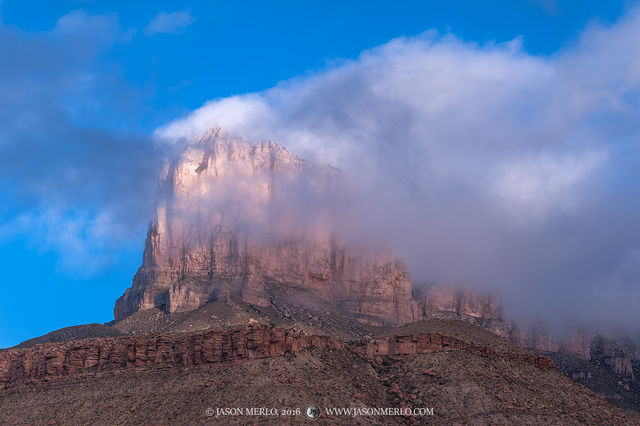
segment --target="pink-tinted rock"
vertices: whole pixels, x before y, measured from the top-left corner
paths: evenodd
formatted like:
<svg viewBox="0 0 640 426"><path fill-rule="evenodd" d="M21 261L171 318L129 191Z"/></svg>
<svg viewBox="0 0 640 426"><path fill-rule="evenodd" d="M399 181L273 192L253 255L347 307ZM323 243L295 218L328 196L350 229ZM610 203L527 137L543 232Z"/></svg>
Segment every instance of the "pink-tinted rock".
<svg viewBox="0 0 640 426"><path fill-rule="evenodd" d="M546 357L533 353L505 351L500 352L478 344L470 343L455 337L431 333L384 337L354 342L349 344L327 336L310 336L299 331L274 328L259 324L228 330L214 330L190 334L145 335L110 338L95 338L59 343L47 343L24 349L13 349L0 353L0 389L10 386L80 374L93 374L98 371L106 370L179 367L244 362L296 353L311 347L331 349L346 349L368 358L387 355L412 355L451 350L462 350L481 355L535 365L541 368L556 368L555 364Z"/></svg>
<svg viewBox="0 0 640 426"><path fill-rule="evenodd" d="M193 310L212 300L224 300L236 295L249 304L264 306L269 305L269 296L265 290L265 282L270 281L307 289L323 299L340 303L346 311L365 321L380 322L403 322L415 319L411 310L411 279L404 263L387 254L348 247L335 237L330 224L323 221L322 205L310 212L298 212L289 204L299 191L310 197L331 195L341 183L341 175L336 169L311 163L294 156L272 141L253 144L224 134L221 129L212 129L202 137L190 143L161 176L161 195L148 231L142 265L134 277L133 284L116 303L113 316L119 320L139 310L157 307L173 312Z"/></svg>
<svg viewBox="0 0 640 426"><path fill-rule="evenodd" d="M493 319L498 320L502 319L502 312L499 304L495 297L490 294L472 290L471 288L457 288L453 286L441 285L432 285L425 288L421 289L417 302L419 315L424 318L431 318L448 313L482 319Z"/></svg>

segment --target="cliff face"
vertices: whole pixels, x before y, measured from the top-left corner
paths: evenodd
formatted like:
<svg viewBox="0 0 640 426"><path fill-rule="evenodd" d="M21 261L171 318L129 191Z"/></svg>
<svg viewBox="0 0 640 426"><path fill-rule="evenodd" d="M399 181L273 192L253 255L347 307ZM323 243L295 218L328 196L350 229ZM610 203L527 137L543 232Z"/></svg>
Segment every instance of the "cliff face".
<svg viewBox="0 0 640 426"><path fill-rule="evenodd" d="M115 304L114 319L119 320L139 310L158 307L170 312L193 310L211 300L226 300L236 297L245 302L262 306L269 305L269 294L264 284L276 282L309 290L317 296L337 303L360 320L375 323L412 321L410 276L404 263L387 254L347 247L334 237L327 209L335 206L336 187L344 184L339 172L331 167L317 165L294 156L272 141L254 145L223 133L221 129L212 129L200 138L190 143L161 176L159 200L148 231L142 265L133 279L133 284Z"/></svg>
<svg viewBox="0 0 640 426"><path fill-rule="evenodd" d="M342 342L323 336L308 336L295 331L286 331L282 329L273 329L263 325L259 325L225 331L219 330L193 334L168 334L164 335L90 339L61 343L52 343L40 345L27 349L6 351L0 354L0 389L11 384L22 384L82 373L90 373L102 370L132 369L148 367L182 367L206 364L219 364L267 358L296 352L311 346L330 348L341 348L345 346Z"/></svg>
<svg viewBox="0 0 640 426"><path fill-rule="evenodd" d="M592 357L598 362L607 366L617 375L626 378L634 379L634 376L632 360L633 356L633 351L628 347L605 337L601 335L597 335L592 339L591 352Z"/></svg>
<svg viewBox="0 0 640 426"><path fill-rule="evenodd" d="M591 342L593 335L582 328L579 328L570 333L563 336L556 336L552 335L550 327L540 322L536 322L527 326L522 326L514 325L511 329L509 337L516 344L541 352L549 353L554 352L562 353L572 355L584 360L591 360Z"/></svg>
<svg viewBox="0 0 640 426"><path fill-rule="evenodd" d="M416 302L416 311L419 318L443 318L454 317L478 324L498 335L509 339L520 346L541 352L558 352L573 355L585 360L590 360L591 335L582 329L578 329L565 336L552 336L551 328L539 322L523 326L515 323L504 317L501 305L494 295L487 293L482 293L470 288L459 288L443 285L429 285L414 291Z"/></svg>
<svg viewBox="0 0 640 426"><path fill-rule="evenodd" d="M273 283L304 290L313 296L331 302L343 312L363 322L375 325L400 323L438 317L454 317L480 324L495 333L532 349L549 352L564 351L589 360L589 337L577 335L562 343L554 340L540 327L519 328L503 317L500 305L492 295L443 285L424 286L412 297L411 279L405 263L389 254L367 248L347 246L335 232L342 205L348 195L347 180L338 170L298 158L273 142L253 144L229 135L216 127L189 144L160 175L158 202L148 230L142 265L134 277L132 286L117 300L114 311L115 320L120 320L138 311L156 307L170 313L194 310L210 301L239 300L253 305L270 306L279 293L271 290Z"/></svg>
<svg viewBox="0 0 640 426"><path fill-rule="evenodd" d="M419 315L424 318L432 318L448 313L454 313L462 317L468 317L480 319L498 320L502 320L502 313L501 308L496 298L489 294L478 292L468 288L455 288L450 286L440 285L432 285L417 292L416 296L418 311Z"/></svg>
<svg viewBox="0 0 640 426"><path fill-rule="evenodd" d="M94 374L98 371L109 370L126 370L157 367L156 368L184 367L207 364L231 364L297 353L308 348L346 349L366 358L390 355L411 355L456 350L469 352L492 358L497 358L535 366L544 369L557 369L553 361L541 355L511 350L498 350L484 345L437 333L420 333L409 335L391 336L348 343L326 336L312 336L293 330L287 330L261 325L254 325L230 330L215 330L200 333L89 339L62 343L48 343L25 349L10 350L0 354L0 389L15 385L51 380L66 376L80 374Z"/></svg>

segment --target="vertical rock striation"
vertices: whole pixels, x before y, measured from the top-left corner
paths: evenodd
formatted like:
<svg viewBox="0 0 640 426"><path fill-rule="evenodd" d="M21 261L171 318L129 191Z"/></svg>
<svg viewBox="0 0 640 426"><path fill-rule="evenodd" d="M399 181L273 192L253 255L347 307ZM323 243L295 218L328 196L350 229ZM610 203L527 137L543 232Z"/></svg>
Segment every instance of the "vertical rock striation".
<svg viewBox="0 0 640 426"><path fill-rule="evenodd" d="M360 321L375 325L395 324L424 319L451 316L478 324L523 346L545 352L561 351L589 359L589 336L581 332L563 342L554 340L543 326L520 328L504 318L496 297L469 289L438 285L423 287L412 296L411 278L404 263L387 253L346 244L338 222L349 197L347 180L337 169L298 158L276 143L264 142L253 144L214 128L188 144L160 174L159 195L154 214L148 229L142 265L134 276L132 286L117 300L114 310L115 319L120 320L138 311L156 307L170 313L194 310L210 301L237 300L260 306L269 306L279 292L269 290L276 284L304 290L311 295L329 302Z"/></svg>
<svg viewBox="0 0 640 426"><path fill-rule="evenodd" d="M309 290L318 297L334 302L363 321L377 323L398 323L412 320L411 281L405 264L388 254L349 247L335 237L333 230L335 215L328 212L340 202L335 198L344 192L344 179L336 169L300 159L273 142L253 144L231 136L216 128L190 143L160 176L160 194L147 236L142 265L134 277L132 286L117 300L114 311L115 320L120 320L139 310L158 307L170 312L190 311L212 300L226 300L236 297L245 302L261 306L269 306L269 296L264 284L275 282Z"/></svg>

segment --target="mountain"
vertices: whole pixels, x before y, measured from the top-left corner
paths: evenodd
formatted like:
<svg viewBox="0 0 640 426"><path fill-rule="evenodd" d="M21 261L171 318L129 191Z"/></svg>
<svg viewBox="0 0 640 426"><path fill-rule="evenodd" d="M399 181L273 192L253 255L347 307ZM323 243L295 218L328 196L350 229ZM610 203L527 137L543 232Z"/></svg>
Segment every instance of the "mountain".
<svg viewBox="0 0 640 426"><path fill-rule="evenodd" d="M157 307L169 312L190 311L210 301L236 299L259 306L269 306L270 300L269 283L277 283L310 290L314 295L339 305L359 320L376 324L406 322L415 318L411 308L411 282L407 268L402 261L382 252L347 246L337 238L323 218L325 209L330 208L325 201L337 192L334 187L341 185L342 178L337 170L300 159L273 142L253 144L229 135L217 127L188 144L160 178L160 196L147 236L142 265L134 277L132 287L115 303L114 316L118 321L140 310Z"/></svg>
<svg viewBox="0 0 640 426"><path fill-rule="evenodd" d="M517 346L478 326L457 320L432 320L413 323L369 338L347 341L327 336L309 335L297 329L274 327L259 324L196 332L86 339L60 343L47 343L0 353L0 409L2 423L53 424L196 424L213 422L219 424L279 424L304 422L306 408L313 404L321 409L319 424L469 424L640 424L640 417L616 408L597 395L563 375L548 358ZM356 416L327 412L334 407L364 410L377 407L434 409L431 416ZM276 410L278 414L216 416L217 408L253 408Z"/></svg>
<svg viewBox="0 0 640 426"><path fill-rule="evenodd" d="M324 301L360 322L375 325L396 325L451 313L468 320L480 320L501 335L510 336L512 325L504 319L499 301L491 295L442 285L414 288L406 265L383 248L351 244L338 231L336 221L343 218L340 209L350 196L348 176L333 167L318 164L296 157L274 142L251 143L228 134L219 128L214 128L189 143L160 174L158 199L146 238L142 265L134 276L132 285L116 302L113 315L118 322L137 312L156 307L167 313L189 312L212 301L242 302L261 307L275 306L286 291L298 290L298 305L315 305Z"/></svg>
<svg viewBox="0 0 640 426"><path fill-rule="evenodd" d="M354 196L346 172L298 158L274 142L251 143L215 128L190 143L160 172L158 197L145 244L142 264L125 293L116 302L113 322L66 327L0 352L0 423L149 423L252 422L254 418L210 419L204 411L208 406L233 407L248 403L287 410L315 404L324 407L434 407L434 423L601 424L639 424L640 398L638 351L635 344L580 329L560 340L542 323L520 324L506 317L498 297L467 287L456 287L439 283L413 283L405 263L375 244L361 244L349 227L349 199ZM385 419L326 415L329 421L353 424L385 423ZM417 423L425 419L399 417L393 423ZM254 420L279 425L283 420L265 417Z"/></svg>
<svg viewBox="0 0 640 426"><path fill-rule="evenodd" d="M296 157L274 142L251 143L215 127L186 145L160 175L158 201L148 230L142 265L133 279L133 284L116 303L114 311L115 322L136 324L136 320L126 320L134 314L155 308L168 315L193 311L211 302L274 310L268 317L288 317L304 323L308 317L321 319L309 331L349 336L364 336L370 332L346 319L373 326L390 326L432 318L456 318L477 324L524 347L548 354L560 353L590 362L594 334L582 329L560 339L541 323L519 324L505 317L500 301L494 296L471 289L438 284L414 286L406 265L383 248L352 244L338 220L347 218L344 209L352 196L347 173L326 165L318 164ZM604 356L602 364L624 378L633 370L629 351L617 350ZM148 322L136 328L140 331L158 327ZM199 327L206 329L214 324L202 320Z"/></svg>

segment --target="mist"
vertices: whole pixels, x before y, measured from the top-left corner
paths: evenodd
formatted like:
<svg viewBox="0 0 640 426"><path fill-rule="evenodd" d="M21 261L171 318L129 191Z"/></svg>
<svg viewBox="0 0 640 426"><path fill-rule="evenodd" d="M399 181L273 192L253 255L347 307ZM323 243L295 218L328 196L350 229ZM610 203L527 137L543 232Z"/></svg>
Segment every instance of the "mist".
<svg viewBox="0 0 640 426"><path fill-rule="evenodd" d="M640 142L640 9L634 9L610 27L592 22L577 39L550 57L528 54L520 37L505 43L476 44L430 30L416 37L399 38L365 52L354 60L335 60L326 69L281 82L268 90L211 100L198 109L157 129L152 136L140 123L148 119L144 89L130 85L109 53L132 38L136 30L122 27L116 15L91 16L78 11L62 16L51 30L29 35L0 23L0 38L5 66L0 66L0 190L0 242L21 235L37 247L58 252L65 267L75 272L100 271L124 245L140 247L157 195L157 172L163 159L172 157L183 145L216 125L250 141L274 140L302 158L337 167L349 181L349 193L321 195L341 207L328 219L316 194L298 186L291 189L289 202L274 206L278 213L304 215L323 210L319 221L332 223L348 241L358 244L380 243L407 262L415 284L440 283L471 286L500 295L510 316L545 318L569 325L593 323L637 327L640 302ZM224 202L226 194L219 194L211 203Z"/></svg>
<svg viewBox="0 0 640 426"><path fill-rule="evenodd" d="M275 140L299 156L340 168L354 184L352 225L385 242L392 251L407 262L415 283L433 282L471 286L498 294L504 300L508 315L524 318L545 318L555 323L637 327L640 302L639 152L640 36L640 12L637 8L608 28L594 21L577 40L552 56L534 56L523 50L523 39L481 45L465 42L452 35L430 31L416 37L396 39L363 53L357 59L340 61L323 71L285 81L265 91L212 100L190 114L157 129L154 139L162 146L178 146L216 125L250 140Z"/></svg>

